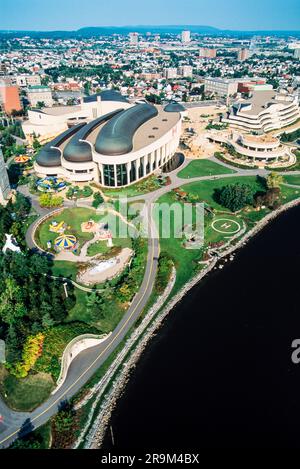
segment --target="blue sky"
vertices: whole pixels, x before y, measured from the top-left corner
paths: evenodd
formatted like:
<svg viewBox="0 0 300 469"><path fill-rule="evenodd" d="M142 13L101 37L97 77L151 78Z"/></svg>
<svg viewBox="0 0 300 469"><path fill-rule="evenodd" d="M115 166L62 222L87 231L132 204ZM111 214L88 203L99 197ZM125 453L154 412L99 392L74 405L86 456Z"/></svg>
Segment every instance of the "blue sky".
<svg viewBox="0 0 300 469"><path fill-rule="evenodd" d="M86 26L119 25L152 24L197 24L213 26L220 28L244 30L273 29L300 30L300 0L147 0L51 0L0 0L0 29L39 30L55 30L59 29L70 30Z"/></svg>

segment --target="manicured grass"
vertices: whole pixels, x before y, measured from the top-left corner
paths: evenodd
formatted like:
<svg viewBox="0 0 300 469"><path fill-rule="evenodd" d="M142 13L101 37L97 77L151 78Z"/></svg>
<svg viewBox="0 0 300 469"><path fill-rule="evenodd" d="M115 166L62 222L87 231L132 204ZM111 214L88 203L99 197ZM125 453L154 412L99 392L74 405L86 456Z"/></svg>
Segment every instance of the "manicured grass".
<svg viewBox="0 0 300 469"><path fill-rule="evenodd" d="M124 188L114 188L110 189L106 188L102 188L103 193L107 196L112 197L120 197L124 196L131 197L148 193L156 190L160 188L161 186L156 176L153 175L146 178L141 181Z"/></svg>
<svg viewBox="0 0 300 469"><path fill-rule="evenodd" d="M234 235L233 233L221 233L215 230L214 226L218 229L225 231L227 230L221 226L224 223L229 225L231 219L233 223L229 230L236 231L238 228L243 229L243 221L241 217L229 214L225 214L221 215L212 218L210 217L205 217L205 242L206 244L210 243L214 243L222 241L225 242L230 237ZM218 224L218 219L220 221Z"/></svg>
<svg viewBox="0 0 300 469"><path fill-rule="evenodd" d="M177 290L183 286L193 275L194 270L197 266L196 262L201 258L202 252L198 249L185 249L182 245L182 238L176 238L173 234L182 228L181 220L174 220L174 215L171 211L170 222L171 220L171 226L174 226L174 230L171 231L171 237L164 237L167 232L161 232L160 242L161 252L165 251L171 256L176 268L176 277L175 290ZM162 223L162 213L159 213L156 205L153 214L158 227L159 225L163 230L167 228ZM166 203L171 204L175 201L172 193L168 193L159 198L158 203Z"/></svg>
<svg viewBox="0 0 300 469"><path fill-rule="evenodd" d="M206 202L210 206L218 210L226 211L226 209L217 203L214 199L214 191L221 188L226 185L237 183L246 184L250 185L254 193L258 191L264 190L264 186L260 180L254 176L236 176L238 177L233 177L221 179L201 181L182 185L181 187L183 191L188 192L193 195L198 197L199 202Z"/></svg>
<svg viewBox="0 0 300 469"><path fill-rule="evenodd" d="M288 183L289 184L299 185L300 187L300 175L288 175L284 176L284 182Z"/></svg>
<svg viewBox="0 0 300 469"><path fill-rule="evenodd" d="M47 399L54 386L54 382L49 374L43 373L30 374L26 378L18 379L7 373L5 370L0 373L1 377L1 394L9 406L13 409L19 411L31 411Z"/></svg>
<svg viewBox="0 0 300 469"><path fill-rule="evenodd" d="M225 167L214 162L206 159L202 159L200 160L194 160L190 162L188 166L187 166L178 173L178 177L185 179L212 175L229 174L235 173L236 171Z"/></svg>
<svg viewBox="0 0 300 469"><path fill-rule="evenodd" d="M59 276L71 278L72 280L76 281L77 268L77 264L72 262L66 261L54 261L54 263L52 267L52 274L55 276Z"/></svg>
<svg viewBox="0 0 300 469"><path fill-rule="evenodd" d="M79 244L79 250L86 241L92 239L93 235L92 233L83 233L81 230L81 223L86 222L91 219L98 221L101 219L101 216L94 210L86 208L81 208L77 207L79 208L65 209L61 212L53 217L49 217L37 230L36 235L36 241L43 249L47 250L47 241L51 241L53 246L54 240L60 235L49 231L49 227L52 222L55 221L59 222L64 221L68 226L64 233L71 234L75 235L78 240Z"/></svg>
<svg viewBox="0 0 300 469"><path fill-rule="evenodd" d="M291 201L295 199L300 197L300 187L299 185L299 189L290 187L283 185L281 185L281 197L282 203L286 203Z"/></svg>
<svg viewBox="0 0 300 469"><path fill-rule="evenodd" d="M107 242L102 240L103 241L98 241L89 246L87 252L88 256L93 256L99 254L106 254L110 252L111 250L111 248L107 246Z"/></svg>
<svg viewBox="0 0 300 469"><path fill-rule="evenodd" d="M247 230L254 226L255 223L263 218L271 210L267 209L257 211L254 209L245 208L240 214L235 215L217 203L214 197L214 191L226 185L238 182L244 184L248 184L252 187L253 193L265 191L264 181L254 176L236 177L196 182L182 185L181 189L197 198L199 202L204 202L216 211L214 218L205 214L205 233L204 242L206 247L208 244L222 241L226 244L232 235L224 233L219 233L212 228L211 224L214 219L225 218L239 222L241 229L245 224ZM161 251L165 251L170 255L174 262L176 269L176 278L175 291L181 287L193 276L195 271L200 269L198 262L202 257L202 249L187 249L183 247L183 239L174 237L174 232L178 231L182 229L182 220L175 221L172 211L170 216L171 226L175 224L173 231L168 238L163 237L163 230L160 234L160 241ZM297 197L297 190L282 185L282 203L289 202ZM171 192L162 196L158 201L160 203L166 203L170 205L177 201L174 192ZM162 216L155 209L154 214L157 225L161 220ZM162 230L167 229L163 225Z"/></svg>

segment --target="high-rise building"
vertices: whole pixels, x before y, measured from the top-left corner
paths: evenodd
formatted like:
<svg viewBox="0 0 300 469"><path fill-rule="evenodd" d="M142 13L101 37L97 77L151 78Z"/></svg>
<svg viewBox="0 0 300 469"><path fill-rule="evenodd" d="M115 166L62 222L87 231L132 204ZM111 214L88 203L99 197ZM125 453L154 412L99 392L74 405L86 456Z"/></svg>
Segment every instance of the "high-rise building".
<svg viewBox="0 0 300 469"><path fill-rule="evenodd" d="M206 77L205 80L204 85L204 89L206 93L212 93L222 97L228 97L228 96L236 94L238 86L238 80L234 79L230 79L213 77Z"/></svg>
<svg viewBox="0 0 300 469"><path fill-rule="evenodd" d="M296 59L300 59L300 48L295 48L294 51L294 56Z"/></svg>
<svg viewBox="0 0 300 469"><path fill-rule="evenodd" d="M10 187L8 175L3 156L2 151L0 146L0 204L5 206L7 202L9 197L11 188Z"/></svg>
<svg viewBox="0 0 300 469"><path fill-rule="evenodd" d="M19 88L16 86L11 84L11 82L7 80L0 80L0 105L6 114L10 114L14 111L18 111L22 110L22 106L20 101L19 92Z"/></svg>
<svg viewBox="0 0 300 469"><path fill-rule="evenodd" d="M164 68L163 71L163 76L168 79L176 78L177 76L177 68L173 67L168 67L170 68Z"/></svg>
<svg viewBox="0 0 300 469"><path fill-rule="evenodd" d="M217 50L212 48L200 48L199 51L199 57L202 58L215 58L216 56Z"/></svg>
<svg viewBox="0 0 300 469"><path fill-rule="evenodd" d="M191 77L193 73L193 69L192 66L187 65L183 65L178 68L178 73L180 76L187 77Z"/></svg>
<svg viewBox="0 0 300 469"><path fill-rule="evenodd" d="M242 49L239 49L237 58L239 62L240 61L243 61L248 59L249 57L249 49L245 48L240 48Z"/></svg>
<svg viewBox="0 0 300 469"><path fill-rule="evenodd" d="M46 86L29 86L27 89L27 96L31 106L35 107L40 103L44 103L44 107L49 107L53 106L53 102L51 90Z"/></svg>
<svg viewBox="0 0 300 469"><path fill-rule="evenodd" d="M191 39L190 36L190 31L186 30L184 31L182 31L181 35L181 39L182 43L189 43Z"/></svg>
<svg viewBox="0 0 300 469"><path fill-rule="evenodd" d="M129 35L129 40L131 44L137 44L138 42L138 33L136 32L130 32Z"/></svg>

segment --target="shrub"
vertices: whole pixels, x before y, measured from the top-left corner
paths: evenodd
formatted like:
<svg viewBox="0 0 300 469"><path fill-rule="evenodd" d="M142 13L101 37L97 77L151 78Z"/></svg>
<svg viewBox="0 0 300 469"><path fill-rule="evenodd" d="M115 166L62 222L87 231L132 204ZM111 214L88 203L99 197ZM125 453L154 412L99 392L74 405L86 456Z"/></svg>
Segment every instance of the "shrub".
<svg viewBox="0 0 300 469"><path fill-rule="evenodd" d="M253 204L253 194L251 186L244 184L237 183L233 184L230 184L220 189L216 194L218 202L223 206L229 209L234 212L239 210L249 204Z"/></svg>
<svg viewBox="0 0 300 469"><path fill-rule="evenodd" d="M94 192L94 199L92 203L92 205L94 208L98 208L104 201L103 197L102 197L100 192L96 192L95 194Z"/></svg>
<svg viewBox="0 0 300 469"><path fill-rule="evenodd" d="M41 207L53 208L62 206L63 204L63 197L59 196L54 196L48 193L44 193L40 195L39 199L39 203Z"/></svg>
<svg viewBox="0 0 300 469"><path fill-rule="evenodd" d="M13 366L9 366L10 373L18 378L23 378L27 376L29 371L32 369L38 357L41 355L45 336L41 333L39 333L35 336L28 336L26 340L23 348L22 357L22 361L18 362Z"/></svg>

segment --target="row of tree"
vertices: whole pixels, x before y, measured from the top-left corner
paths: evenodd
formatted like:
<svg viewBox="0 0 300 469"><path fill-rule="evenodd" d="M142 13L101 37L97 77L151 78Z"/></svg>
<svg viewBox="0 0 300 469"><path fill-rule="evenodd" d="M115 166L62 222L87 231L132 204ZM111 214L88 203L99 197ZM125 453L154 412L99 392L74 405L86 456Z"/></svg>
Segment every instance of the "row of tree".
<svg viewBox="0 0 300 469"><path fill-rule="evenodd" d="M224 207L234 212L238 211L248 205L251 205L256 207L260 207L264 205L271 209L276 209L280 204L280 192L281 194L280 185L282 184L283 180L281 175L274 172L269 174L265 180L261 181L262 187L262 191L255 191L251 185L242 183L235 183L226 185L221 188L216 190L214 195L217 202Z"/></svg>

